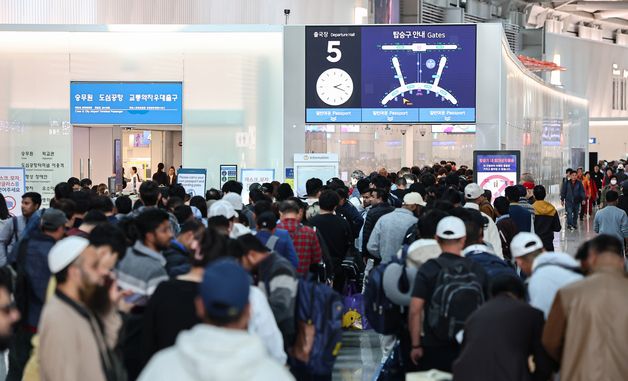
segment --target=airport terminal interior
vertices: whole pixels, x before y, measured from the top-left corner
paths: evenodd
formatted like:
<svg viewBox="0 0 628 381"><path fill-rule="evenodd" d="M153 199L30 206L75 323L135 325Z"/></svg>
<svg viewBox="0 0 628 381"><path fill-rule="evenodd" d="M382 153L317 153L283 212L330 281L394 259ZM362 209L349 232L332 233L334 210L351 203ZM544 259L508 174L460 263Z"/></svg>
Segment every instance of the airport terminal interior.
<svg viewBox="0 0 628 381"><path fill-rule="evenodd" d="M628 75L628 0L139 0L0 0L0 381L321 380L627 380L628 290Z"/></svg>

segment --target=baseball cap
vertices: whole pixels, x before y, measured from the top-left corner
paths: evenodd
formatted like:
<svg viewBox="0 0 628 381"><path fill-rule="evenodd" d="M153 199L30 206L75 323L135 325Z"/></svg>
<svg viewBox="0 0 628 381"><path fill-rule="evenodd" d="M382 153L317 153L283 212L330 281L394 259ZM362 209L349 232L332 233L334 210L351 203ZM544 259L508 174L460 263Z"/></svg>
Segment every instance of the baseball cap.
<svg viewBox="0 0 628 381"><path fill-rule="evenodd" d="M538 250L544 248L541 239L535 234L527 232L519 232L512 240L510 246L511 253L514 258L521 257Z"/></svg>
<svg viewBox="0 0 628 381"><path fill-rule="evenodd" d="M241 195L238 194L233 192L231 192L227 194L221 199L228 202L233 206L234 210L239 211L243 209L243 204Z"/></svg>
<svg viewBox="0 0 628 381"><path fill-rule="evenodd" d="M524 181L522 185L528 190L530 190L534 189L536 183L527 181L525 183Z"/></svg>
<svg viewBox="0 0 628 381"><path fill-rule="evenodd" d="M238 216L232 204L227 201L223 200L218 200L212 204L207 217L223 216L229 219Z"/></svg>
<svg viewBox="0 0 628 381"><path fill-rule="evenodd" d="M249 192L254 191L252 190L257 190L261 189L261 184L260 184L256 182L254 183L252 183L249 187Z"/></svg>
<svg viewBox="0 0 628 381"><path fill-rule="evenodd" d="M436 235L443 239L458 239L466 236L466 228L464 222L460 218L453 216L448 216L441 219L437 226Z"/></svg>
<svg viewBox="0 0 628 381"><path fill-rule="evenodd" d="M222 259L212 262L205 270L202 282L199 287L199 293L204 305L207 316L224 318L237 317L249 303L249 293L251 282L250 278L246 271L232 259Z"/></svg>
<svg viewBox="0 0 628 381"><path fill-rule="evenodd" d="M51 208L47 208L44 212L41 218L41 225L43 229L50 230L55 230L64 225L68 221L64 213L57 209Z"/></svg>
<svg viewBox="0 0 628 381"><path fill-rule="evenodd" d="M465 198L470 200L474 200L478 198L484 194L484 192L482 188L476 183L469 183L464 189Z"/></svg>
<svg viewBox="0 0 628 381"><path fill-rule="evenodd" d="M76 236L72 236L58 241L51 249L48 256L48 263L51 273L55 274L62 270L72 263L89 245L89 240Z"/></svg>
<svg viewBox="0 0 628 381"><path fill-rule="evenodd" d="M423 198L419 193L415 192L410 192L405 195L403 199L403 204L408 205L416 205L425 206L426 204L423 199Z"/></svg>

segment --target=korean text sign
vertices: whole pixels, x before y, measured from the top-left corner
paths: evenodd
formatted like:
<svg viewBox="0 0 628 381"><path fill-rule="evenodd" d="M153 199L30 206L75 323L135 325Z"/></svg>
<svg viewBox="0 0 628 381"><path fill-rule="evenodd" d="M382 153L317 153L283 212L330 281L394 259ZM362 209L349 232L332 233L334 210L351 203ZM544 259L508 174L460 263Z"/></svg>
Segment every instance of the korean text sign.
<svg viewBox="0 0 628 381"><path fill-rule="evenodd" d="M71 88L70 119L72 124L182 124L182 84L177 82L150 83L132 82L123 83L107 82L71 82Z"/></svg>
<svg viewBox="0 0 628 381"><path fill-rule="evenodd" d="M21 197L26 192L25 173L25 169L21 167L0 167L0 191L5 199L9 213L14 216L17 216L21 215Z"/></svg>
<svg viewBox="0 0 628 381"><path fill-rule="evenodd" d="M476 181L482 189L491 190L493 199L504 195L506 187L517 184L519 180L520 168L520 151L474 151L474 166Z"/></svg>

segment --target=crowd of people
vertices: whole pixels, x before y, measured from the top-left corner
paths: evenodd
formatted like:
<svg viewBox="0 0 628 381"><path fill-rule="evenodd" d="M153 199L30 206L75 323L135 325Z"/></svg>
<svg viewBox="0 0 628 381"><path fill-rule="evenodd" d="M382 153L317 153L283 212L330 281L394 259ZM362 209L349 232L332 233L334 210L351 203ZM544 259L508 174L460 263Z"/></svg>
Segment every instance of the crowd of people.
<svg viewBox="0 0 628 381"><path fill-rule="evenodd" d="M57 185L50 205L42 205L41 195L31 191L22 196L21 215L12 217L0 196L0 348L8 357L8 369L0 359L0 379L56 381L89 380L330 380L340 344L336 335L337 301L341 294L362 293L369 324L382 335L382 347L386 360L381 373L393 379L408 372L436 369L451 373L456 380L549 380L555 372L564 380L622 380L628 371L620 356L628 328L628 308L619 301L628 289L625 260L628 237L628 181L623 161L599 163L592 173L568 169L560 191L569 231L578 230L578 221L591 214L597 236L582 244L575 256L554 250L555 233L562 230L559 210L546 199L548 190L528 172L496 198L473 181L473 169L450 162L389 172L383 168L368 175L356 169L347 184L338 178L307 180L305 198L298 198L289 184L276 182L250 185L248 200L242 200L243 184L232 180L202 196L190 197L177 181L173 167L167 175L162 164L152 180L141 181L136 168L130 180L138 194L113 196L92 188L90 181L73 178ZM390 282L393 264L402 269ZM324 312L313 317L319 304Z"/></svg>

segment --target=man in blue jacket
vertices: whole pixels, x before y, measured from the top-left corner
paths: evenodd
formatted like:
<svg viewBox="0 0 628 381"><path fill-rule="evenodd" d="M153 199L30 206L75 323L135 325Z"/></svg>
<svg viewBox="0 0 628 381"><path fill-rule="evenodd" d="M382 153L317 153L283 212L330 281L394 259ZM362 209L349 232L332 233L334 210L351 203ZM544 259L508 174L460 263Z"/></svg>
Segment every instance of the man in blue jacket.
<svg viewBox="0 0 628 381"><path fill-rule="evenodd" d="M255 236L258 240L270 250L275 252L289 261L294 267L296 270L298 267L298 258L291 239L289 235L286 238L285 236L276 234L276 230L277 216L272 212L264 212L259 215L256 220L257 228L257 232Z"/></svg>
<svg viewBox="0 0 628 381"><path fill-rule="evenodd" d="M577 222L580 205L585 199L585 191L582 183L578 180L576 171L572 170L569 174L569 181L564 182L561 192L561 204L565 206L567 217L567 225L569 230L573 231L577 229Z"/></svg>

